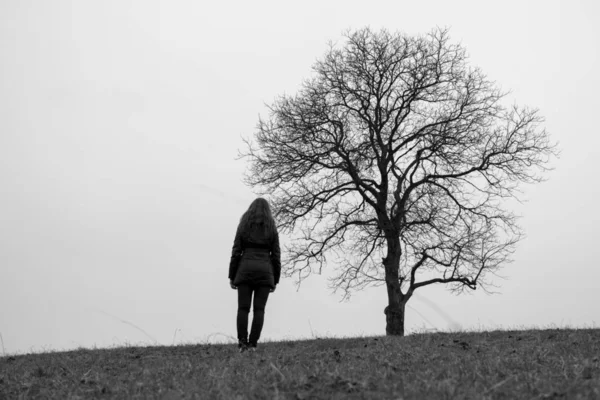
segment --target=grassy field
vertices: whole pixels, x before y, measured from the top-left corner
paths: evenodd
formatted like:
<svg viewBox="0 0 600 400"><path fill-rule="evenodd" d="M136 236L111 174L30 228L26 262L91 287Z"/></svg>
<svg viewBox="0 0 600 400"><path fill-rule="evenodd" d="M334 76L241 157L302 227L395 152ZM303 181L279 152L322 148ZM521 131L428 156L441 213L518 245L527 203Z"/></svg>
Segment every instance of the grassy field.
<svg viewBox="0 0 600 400"><path fill-rule="evenodd" d="M437 333L416 334L405 337L372 337L345 339L323 339L263 343L256 353L238 353L236 345L186 345L167 347L128 347L9 356L0 358L0 399L25 398L151 398L174 399L186 398L217 399L542 399L600 399L600 329L560 330L549 330Z"/></svg>

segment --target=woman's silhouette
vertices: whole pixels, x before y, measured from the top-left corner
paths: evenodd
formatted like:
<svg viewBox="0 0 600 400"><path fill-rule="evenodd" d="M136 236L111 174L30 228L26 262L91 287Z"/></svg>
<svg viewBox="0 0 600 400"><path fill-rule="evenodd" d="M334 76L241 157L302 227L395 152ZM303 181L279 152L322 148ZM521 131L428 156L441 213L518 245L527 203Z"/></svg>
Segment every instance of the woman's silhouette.
<svg viewBox="0 0 600 400"><path fill-rule="evenodd" d="M277 229L268 202L262 198L257 198L250 205L248 209L241 217L235 236L229 270L230 287L238 290L237 333L240 353L248 349L255 350L262 331L266 303L270 292L274 292L279 281L281 268L279 240ZM253 294L253 317L250 335L248 338L248 317Z"/></svg>

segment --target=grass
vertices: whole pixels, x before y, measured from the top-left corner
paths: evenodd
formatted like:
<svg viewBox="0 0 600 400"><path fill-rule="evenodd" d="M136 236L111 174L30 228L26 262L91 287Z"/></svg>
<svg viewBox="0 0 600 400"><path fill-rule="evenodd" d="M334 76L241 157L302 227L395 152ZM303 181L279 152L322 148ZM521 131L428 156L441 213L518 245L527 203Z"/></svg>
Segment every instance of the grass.
<svg viewBox="0 0 600 400"><path fill-rule="evenodd" d="M262 343L256 353L238 353L236 345L185 345L166 347L128 347L9 356L0 358L0 398L59 398L63 399L100 398L299 399L600 399L600 329L553 329L548 330L436 333L415 334L405 337L373 337L342 339L322 339Z"/></svg>

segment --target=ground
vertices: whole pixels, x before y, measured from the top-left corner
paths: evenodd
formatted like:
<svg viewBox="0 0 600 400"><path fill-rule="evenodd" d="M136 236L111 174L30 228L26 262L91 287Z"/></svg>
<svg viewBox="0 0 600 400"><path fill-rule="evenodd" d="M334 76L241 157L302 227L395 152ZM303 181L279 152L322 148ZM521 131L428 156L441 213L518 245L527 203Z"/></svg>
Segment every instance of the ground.
<svg viewBox="0 0 600 400"><path fill-rule="evenodd" d="M338 339L318 339L262 343L256 353L239 353L233 344L196 344L160 347L126 347L10 356L0 357L0 398L50 398L73 399L91 398L234 399L424 399L600 399L600 329L552 329L546 330L438 333L415 334L404 337L373 337Z"/></svg>

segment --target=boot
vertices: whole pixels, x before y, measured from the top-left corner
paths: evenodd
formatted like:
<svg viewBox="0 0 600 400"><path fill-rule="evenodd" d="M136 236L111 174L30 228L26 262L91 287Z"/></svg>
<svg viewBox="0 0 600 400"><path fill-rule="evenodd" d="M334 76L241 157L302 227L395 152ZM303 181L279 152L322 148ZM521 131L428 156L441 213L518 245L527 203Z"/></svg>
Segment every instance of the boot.
<svg viewBox="0 0 600 400"><path fill-rule="evenodd" d="M242 353L248 350L249 347L247 339L243 338L245 339L240 339L238 340L238 344L239 352Z"/></svg>

